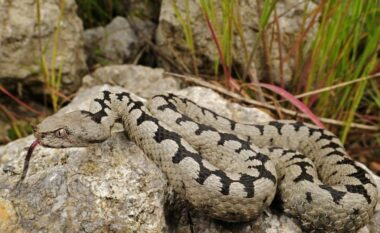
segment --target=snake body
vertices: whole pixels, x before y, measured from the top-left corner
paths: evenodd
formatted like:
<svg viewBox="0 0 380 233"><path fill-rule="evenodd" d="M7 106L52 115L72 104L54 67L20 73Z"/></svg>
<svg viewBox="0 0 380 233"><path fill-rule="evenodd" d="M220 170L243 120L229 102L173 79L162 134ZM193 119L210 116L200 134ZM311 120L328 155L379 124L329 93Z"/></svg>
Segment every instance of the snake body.
<svg viewBox="0 0 380 233"><path fill-rule="evenodd" d="M108 138L115 121L121 119L126 133L166 175L170 184L179 194L196 208L202 209L215 218L231 222L252 220L271 204L275 196L284 212L298 221L304 231L325 232L355 232L370 221L377 202L377 188L371 176L348 157L340 141L329 131L304 123L293 121L272 121L265 124L244 124L236 122L198 105L189 99L172 94L157 95L145 103L137 96L119 87L111 87L100 93L99 97L94 98L89 111L76 111L59 116L48 117L35 128L35 136L42 145L55 148L86 146L92 143L101 142Z"/></svg>

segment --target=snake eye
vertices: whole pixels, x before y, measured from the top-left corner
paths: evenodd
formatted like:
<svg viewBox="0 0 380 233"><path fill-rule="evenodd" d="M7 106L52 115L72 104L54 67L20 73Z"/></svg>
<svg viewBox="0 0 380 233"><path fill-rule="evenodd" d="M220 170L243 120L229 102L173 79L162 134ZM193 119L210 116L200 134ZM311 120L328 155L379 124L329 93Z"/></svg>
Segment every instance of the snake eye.
<svg viewBox="0 0 380 233"><path fill-rule="evenodd" d="M68 136L67 135L67 131L64 129L62 128L58 130L55 132L56 137L61 138Z"/></svg>

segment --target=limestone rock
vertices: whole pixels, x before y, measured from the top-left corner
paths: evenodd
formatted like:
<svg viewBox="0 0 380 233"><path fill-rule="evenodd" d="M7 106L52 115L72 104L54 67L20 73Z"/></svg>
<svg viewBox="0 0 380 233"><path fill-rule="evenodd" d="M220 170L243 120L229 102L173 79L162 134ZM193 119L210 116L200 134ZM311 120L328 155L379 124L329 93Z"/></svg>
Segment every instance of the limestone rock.
<svg viewBox="0 0 380 233"><path fill-rule="evenodd" d="M30 78L43 80L42 76L37 78L36 74L40 74L40 46L42 50L49 69L52 63L55 51L57 63L55 65L56 72L62 67L62 84L70 91L76 90L80 82L80 77L87 68L84 55L82 34L83 32L82 23L76 14L76 4L74 0L66 0L62 10L62 20L58 22L61 10L60 1L49 0L41 1L40 8L41 19L38 22L36 11L36 1L30 0L16 0L12 1L0 1L0 78L12 78L23 79ZM54 38L58 23L60 26L60 30L57 44ZM54 44L58 47L54 50Z"/></svg>
<svg viewBox="0 0 380 233"><path fill-rule="evenodd" d="M160 93L167 91L174 91L179 89L181 84L178 80L166 74L163 69L157 68L151 68L142 66L130 65L114 65L100 68L91 74L87 75L83 78L83 83L82 90L96 85L100 85L106 83L112 85L116 85L121 86L142 97L147 98Z"/></svg>
<svg viewBox="0 0 380 233"><path fill-rule="evenodd" d="M164 193L166 182L161 172L152 162L147 159L139 148L127 140L123 134L114 134L110 139L103 143L89 148L56 150L38 147L32 160L29 174L19 192L11 190L19 176L11 176L6 174L2 165L1 186L1 198L11 202L14 211L9 213L11 219L17 216L20 220L14 223L13 228L20 228L30 232L100 232L105 229L115 232L131 232L135 231L150 232L160 232L164 230L165 220L162 207L164 203ZM32 136L1 148L3 165L4 160L12 156L12 165L17 159L20 166L25 155L24 148L34 140ZM21 148L16 158L11 152L15 143ZM6 223L1 232L10 227Z"/></svg>
<svg viewBox="0 0 380 233"><path fill-rule="evenodd" d="M89 63L114 64L122 64L129 61L130 62L134 59L144 44L144 41L140 40L136 34L134 26L140 29L144 29L143 33L147 35L152 35L153 25L147 21L143 21L135 18L133 27L126 18L119 16L114 18L111 23L104 27L91 28L86 30L84 34L86 49L89 59Z"/></svg>
<svg viewBox="0 0 380 233"><path fill-rule="evenodd" d="M133 18L133 25L124 17L119 16L114 18L111 23L104 27L99 27L86 30L84 34L86 51L89 59L89 63L114 64L121 64L131 62L133 61L144 45L144 41L138 38L143 35L148 39L153 35L154 24L149 21L144 21L137 18ZM137 35L135 31L139 31L142 35Z"/></svg>

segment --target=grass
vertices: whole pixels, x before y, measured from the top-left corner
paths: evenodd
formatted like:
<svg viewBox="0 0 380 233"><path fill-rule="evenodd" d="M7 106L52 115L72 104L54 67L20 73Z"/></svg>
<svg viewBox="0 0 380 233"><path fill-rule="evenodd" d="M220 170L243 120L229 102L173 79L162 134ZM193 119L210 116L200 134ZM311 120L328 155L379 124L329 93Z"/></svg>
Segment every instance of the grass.
<svg viewBox="0 0 380 233"><path fill-rule="evenodd" d="M185 16L183 16L177 6L176 2L172 2L172 6L174 10L176 16L178 20L182 27L185 36L185 40L188 48L191 55L193 67L193 72L197 75L199 74L198 69L196 63L196 58L195 60L196 52L195 47L192 30L191 24L187 22L190 22L190 17L189 0L185 0Z"/></svg>
<svg viewBox="0 0 380 233"><path fill-rule="evenodd" d="M217 22L217 17L215 7L212 3L200 0L200 2L205 19L208 27L210 31L217 50L219 59L215 59L215 71L216 71L215 75L217 75L218 70L219 62L222 64L224 75L226 81L226 85L229 86L231 85L231 81L232 79L230 69L232 62L232 58L228 55L232 53L230 44L233 42L231 41L224 40L222 45L219 40L218 34L223 33L221 38L232 38L229 36L224 36L231 31L230 25L231 18L227 18L224 16L228 16L232 14L222 14L222 32L215 25L216 20ZM226 11L227 7L231 7L232 5L222 0L222 11ZM226 45L227 41L229 43Z"/></svg>
<svg viewBox="0 0 380 233"><path fill-rule="evenodd" d="M322 18L311 52L304 56L302 61L308 61L307 67L305 64L300 64L304 69L294 79L293 84L298 83L305 83L305 85L299 87L299 91L306 92L323 87L331 86L338 83L357 79L363 76L368 76L373 70L378 63L377 51L379 50L380 29L377 25L379 17L379 9L378 1L370 1L366 3L352 0L346 4L342 4L341 1L326 1L321 12ZM305 103L313 107L316 113L321 116L339 119L343 119L347 123L340 133L342 141L346 140L352 122L365 93L368 83L367 79L356 84L337 89L332 93L326 92L305 98ZM335 106L333 109L329 106Z"/></svg>
<svg viewBox="0 0 380 233"><path fill-rule="evenodd" d="M306 95L300 98L317 116L336 119L346 122L339 132L341 140L345 142L353 122L357 121L373 125L379 124L380 106L379 108L380 93L377 81L360 77L366 77L379 71L380 27L377 25L380 19L380 6L378 0L365 2L353 0L338 1L323 1L312 11L304 15L300 31L290 51L286 54L281 54L280 67L275 67L270 64L271 58L269 53L264 54L268 66L269 82L274 84L270 74L277 73L283 74L283 66L290 63L294 57L296 71L287 87L295 95L300 95L324 88L329 91L323 91L310 95ZM265 1L257 7L262 10L258 22L259 26L253 49L248 52L246 46L248 40L253 38L244 38L242 33L241 18L237 1L231 1L223 0L219 2L200 0L199 5L205 16L205 26L209 27L218 54L215 60L215 66L222 64L224 71L224 79L230 79L233 62L232 55L234 51L231 45L233 40L240 39L243 49L246 59L245 70L234 73L234 81L238 80L240 86L244 86L250 65L257 49L259 42L266 52L273 45L270 43L282 41L269 41L268 33L274 33L267 28L277 26L277 33L281 33L279 26L280 16L275 7L278 1L274 0ZM191 23L182 21L181 25L185 35L185 40L192 46L190 50L194 50L194 40L184 31L191 31ZM311 43L306 43L309 33L316 27L317 31ZM280 86L285 87L284 78L280 75ZM179 12L176 8L176 15L185 14ZM230 82L225 83L231 90ZM214 75L218 75L217 68ZM362 119L373 119L368 121Z"/></svg>
<svg viewBox="0 0 380 233"><path fill-rule="evenodd" d="M76 2L78 5L78 14L83 21L85 28L88 28L100 26L104 26L112 20L115 15L122 13L124 9L122 5L121 1L109 0L96 0L98 1L90 0L77 0Z"/></svg>
<svg viewBox="0 0 380 233"><path fill-rule="evenodd" d="M142 0L137 4L140 4L141 10L140 8L134 9L129 9L127 2L130 1L114 0L76 0L78 7L78 14L84 24L84 28L90 28L107 25L115 16L136 16L142 19L147 19L156 17L156 15L151 15L149 10L146 10L142 5L148 6L146 5L153 4L155 8L159 4L159 0Z"/></svg>
<svg viewBox="0 0 380 233"><path fill-rule="evenodd" d="M55 30L52 41L50 41L46 44L43 45L41 33L41 0L37 0L36 4L37 18L37 28L39 36L40 67L40 73L43 77L45 88L50 97L51 103L53 107L54 112L58 111L60 103L60 97L58 93L60 92L62 77L62 70L64 61L60 61L60 63L58 66L59 48L59 44L61 29L61 23L63 19L64 15L65 4L65 0L59 0L59 7L60 11L56 21L56 25ZM50 63L50 67L47 61L48 53L52 52L50 57L49 55Z"/></svg>

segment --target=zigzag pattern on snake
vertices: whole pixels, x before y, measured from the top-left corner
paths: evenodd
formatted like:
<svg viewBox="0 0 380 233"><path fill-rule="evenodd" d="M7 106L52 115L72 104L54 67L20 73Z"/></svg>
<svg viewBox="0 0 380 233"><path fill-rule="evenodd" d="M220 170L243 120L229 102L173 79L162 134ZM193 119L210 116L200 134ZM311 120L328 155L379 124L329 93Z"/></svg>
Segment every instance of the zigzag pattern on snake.
<svg viewBox="0 0 380 233"><path fill-rule="evenodd" d="M271 204L275 196L280 201L284 212L298 221L304 231L327 232L355 232L370 221L377 202L377 188L371 176L348 157L341 143L331 132L308 124L294 121L272 121L265 124L243 124L231 120L197 104L190 100L173 94L157 95L146 104L138 97L122 88L112 87L100 93L99 97L94 99L89 111L77 111L58 116L48 117L35 129L35 137L44 146L57 148L83 146L106 140L110 135L111 127L120 118L127 134L160 168L166 175L170 184L179 194L196 208L202 209L215 218L231 222L252 220Z"/></svg>

